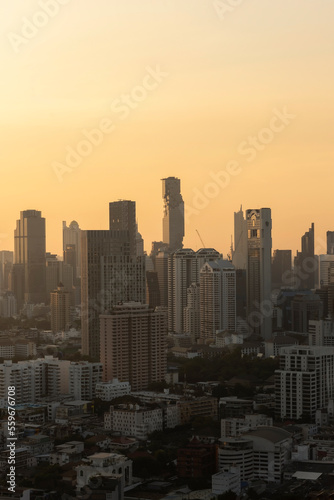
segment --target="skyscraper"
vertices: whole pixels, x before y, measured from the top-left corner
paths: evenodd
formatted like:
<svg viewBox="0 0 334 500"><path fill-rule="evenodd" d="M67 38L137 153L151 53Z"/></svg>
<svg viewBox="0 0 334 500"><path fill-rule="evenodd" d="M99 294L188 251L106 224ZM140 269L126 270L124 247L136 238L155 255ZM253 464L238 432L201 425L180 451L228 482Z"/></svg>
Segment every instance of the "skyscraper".
<svg viewBox="0 0 334 500"><path fill-rule="evenodd" d="M234 266L228 261L220 259L214 261L206 262L200 272L200 336L203 341L208 338L215 338L217 330L228 330L234 332L236 329L236 274Z"/></svg>
<svg viewBox="0 0 334 500"><path fill-rule="evenodd" d="M285 285L286 286L288 284L287 277L291 270L292 264L292 254L291 250L276 250L273 252L272 265L272 289L278 289Z"/></svg>
<svg viewBox="0 0 334 500"><path fill-rule="evenodd" d="M12 270L13 264L13 252L11 251L0 251L0 292L5 292L9 290L10 284L10 278L9 278Z"/></svg>
<svg viewBox="0 0 334 500"><path fill-rule="evenodd" d="M20 213L20 218L17 222L14 234L14 255L13 278L13 287L18 303L19 310L25 302L33 304L46 302L46 261L45 238L45 218L42 218L40 211L32 210L27 210Z"/></svg>
<svg viewBox="0 0 334 500"><path fill-rule="evenodd" d="M255 332L260 334L265 338L270 338L272 333L272 314L271 291L271 250L272 246L271 231L272 227L271 212L270 208L263 208L261 209L250 209L246 211L247 233L247 316L248 322Z"/></svg>
<svg viewBox="0 0 334 500"><path fill-rule="evenodd" d="M167 339L167 318L165 310L158 310L154 311L147 306L136 302L129 302L114 307L109 314L101 315L100 343L101 347L101 362L104 368L104 380L107 381L116 378L122 381L128 381L134 391L147 388L150 383L163 381L166 373L167 363L166 343Z"/></svg>
<svg viewBox="0 0 334 500"><path fill-rule="evenodd" d="M173 177L162 179L162 192L164 203L163 230L163 243L167 245L170 252L183 248L183 240L185 232L184 221L184 204L180 189L180 179Z"/></svg>
<svg viewBox="0 0 334 500"><path fill-rule="evenodd" d="M318 270L318 261L314 254L314 223L312 223L308 231L302 236L301 241L301 252L297 251L297 254L294 262L295 272L298 278L298 284L297 288L302 289L314 289Z"/></svg>
<svg viewBox="0 0 334 500"><path fill-rule="evenodd" d="M109 229L116 231L129 231L130 251L130 255L137 255L137 235L136 212L136 205L135 201L123 200L119 200L114 202L109 203Z"/></svg>
<svg viewBox="0 0 334 500"><path fill-rule="evenodd" d="M145 257L131 254L130 250L129 231L117 230L103 231L105 230L95 231L82 231L82 352L98 359L100 355L100 338L99 315L107 311L120 302L135 301L145 303Z"/></svg>
<svg viewBox="0 0 334 500"><path fill-rule="evenodd" d="M66 290L61 282L60 282L56 290L51 293L51 329L54 334L61 331L68 331L70 327L70 292Z"/></svg>
<svg viewBox="0 0 334 500"><path fill-rule="evenodd" d="M78 223L73 220L67 228L66 221L63 221L63 251L65 252L68 245L75 245L76 261L76 265L77 267L76 272L73 277L75 283L75 278L79 278L81 275L81 230Z"/></svg>
<svg viewBox="0 0 334 500"><path fill-rule="evenodd" d="M234 250L232 254L232 262L236 269L246 269L247 265L247 224L243 214L242 205L239 212L234 212Z"/></svg>

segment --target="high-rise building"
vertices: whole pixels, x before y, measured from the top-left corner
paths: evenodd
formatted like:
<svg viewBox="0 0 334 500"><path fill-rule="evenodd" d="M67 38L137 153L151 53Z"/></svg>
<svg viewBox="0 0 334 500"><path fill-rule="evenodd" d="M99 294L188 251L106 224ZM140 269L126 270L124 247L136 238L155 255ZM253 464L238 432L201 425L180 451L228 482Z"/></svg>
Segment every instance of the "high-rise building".
<svg viewBox="0 0 334 500"><path fill-rule="evenodd" d="M199 283L192 283L187 290L187 304L184 310L184 329L185 333L190 335L193 343L195 343L200 336L200 287Z"/></svg>
<svg viewBox="0 0 334 500"><path fill-rule="evenodd" d="M63 284L60 282L56 290L51 293L51 329L54 334L61 331L68 331L70 327L71 320L70 309L70 292L65 289Z"/></svg>
<svg viewBox="0 0 334 500"><path fill-rule="evenodd" d="M77 283L76 282L77 276L77 257L76 246L73 244L67 244L64 251L63 252L63 259L64 263L71 266L73 270L73 284Z"/></svg>
<svg viewBox="0 0 334 500"><path fill-rule="evenodd" d="M173 177L170 177L162 179L162 192L164 203L163 230L163 243L166 244L171 252L181 249L183 246L183 239L185 234L184 219L184 204L180 189L180 179Z"/></svg>
<svg viewBox="0 0 334 500"><path fill-rule="evenodd" d="M155 309L156 307L161 305L159 285L157 273L156 271L146 271L146 303L150 305L149 306L150 308Z"/></svg>
<svg viewBox="0 0 334 500"><path fill-rule="evenodd" d="M294 261L295 273L297 274L298 278L297 288L301 289L314 289L318 270L318 262L317 258L314 253L314 223L312 223L308 231L302 236L301 241L301 252L297 251L297 254Z"/></svg>
<svg viewBox="0 0 334 500"><path fill-rule="evenodd" d="M144 303L146 290L145 277L145 257L130 254L129 230L94 231L82 231L82 350L83 354L89 355L96 359L100 357L100 336L99 315L108 311L115 305L123 301L127 302L133 300Z"/></svg>
<svg viewBox="0 0 334 500"><path fill-rule="evenodd" d="M73 266L63 261L58 260L56 255L54 255L47 253L46 258L46 287L47 303L50 303L51 296L50 295L53 291L57 289L59 283L61 282L66 290L70 295L71 305L74 305L74 298L73 275Z"/></svg>
<svg viewBox="0 0 334 500"><path fill-rule="evenodd" d="M74 278L79 278L81 275L81 230L77 221L72 221L69 226L66 225L66 221L63 221L63 251L65 252L68 245L74 245L75 249L76 257L75 257L77 269L75 275L74 273Z"/></svg>
<svg viewBox="0 0 334 500"><path fill-rule="evenodd" d="M270 338L272 333L272 314L271 291L271 250L272 246L271 231L272 227L271 212L270 208L263 208L261 209L250 209L246 211L247 233L247 320L251 327L264 338Z"/></svg>
<svg viewBox="0 0 334 500"><path fill-rule="evenodd" d="M327 254L334 254L334 231L327 231L326 235L327 239Z"/></svg>
<svg viewBox="0 0 334 500"><path fill-rule="evenodd" d="M228 261L220 259L205 263L200 272L200 336L203 342L209 338L215 338L217 330L228 330L234 332L236 329L236 273L233 265Z"/></svg>
<svg viewBox="0 0 334 500"><path fill-rule="evenodd" d="M123 200L113 202L109 203L109 229L116 231L128 231L129 236L130 250L130 255L137 255L137 235L136 212L136 205L135 201Z"/></svg>
<svg viewBox="0 0 334 500"><path fill-rule="evenodd" d="M291 330L297 332L304 333L308 332L308 326L310 320L321 320L323 317L323 313L324 305L321 299L317 294L307 295L297 294L291 302Z"/></svg>
<svg viewBox="0 0 334 500"><path fill-rule="evenodd" d="M247 265L247 224L244 218L242 205L239 212L234 212L234 250L232 254L232 263L236 269L246 269Z"/></svg>
<svg viewBox="0 0 334 500"><path fill-rule="evenodd" d="M276 250L273 252L272 265L272 289L278 289L289 284L287 279L291 271L292 265L292 254L291 250Z"/></svg>
<svg viewBox="0 0 334 500"><path fill-rule="evenodd" d="M193 283L200 283L200 270L206 262L215 260L221 258L221 254L214 249L210 248L204 248L195 252L191 249L181 249L171 254L168 260L168 331L181 334L185 332L184 321L184 309L187 305L187 290Z"/></svg>
<svg viewBox="0 0 334 500"><path fill-rule="evenodd" d="M13 265L13 261L14 255L12 251L0 251L0 292L7 292L10 288L10 276L12 269Z"/></svg>
<svg viewBox="0 0 334 500"><path fill-rule="evenodd" d="M334 347L293 346L282 348L280 352L280 363L279 368L275 373L276 416L280 418L296 419L305 418L314 418L317 409L324 408L327 404L329 399L333 399L334 393Z"/></svg>
<svg viewBox="0 0 334 500"><path fill-rule="evenodd" d="M334 283L334 254L326 254L317 256L318 260L318 274L317 285L322 288Z"/></svg>
<svg viewBox="0 0 334 500"><path fill-rule="evenodd" d="M45 226L45 218L42 217L40 211L32 210L27 210L20 213L20 218L16 224L16 228L14 232L14 255L13 278L13 290L17 299L19 310L24 302L34 304L45 303L46 299L46 273Z"/></svg>
<svg viewBox="0 0 334 500"><path fill-rule="evenodd" d="M157 273L158 285L159 283L160 301L162 307L168 307L168 262L169 254L165 251L160 251L155 258L155 269Z"/></svg>
<svg viewBox="0 0 334 500"><path fill-rule="evenodd" d="M100 315L100 359L104 368L104 380L107 381L116 378L123 382L128 380L133 391L145 389L153 382L159 382L164 380L167 368L166 346L167 336L167 320L166 311L157 309L154 311L146 305L135 302L129 302L114 307L110 314Z"/></svg>

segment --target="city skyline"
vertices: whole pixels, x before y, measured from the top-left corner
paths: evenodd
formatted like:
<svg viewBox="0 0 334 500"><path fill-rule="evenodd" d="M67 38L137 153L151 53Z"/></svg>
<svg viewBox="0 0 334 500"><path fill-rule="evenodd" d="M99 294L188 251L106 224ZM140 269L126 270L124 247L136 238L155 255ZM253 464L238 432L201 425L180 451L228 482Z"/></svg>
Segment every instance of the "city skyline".
<svg viewBox="0 0 334 500"><path fill-rule="evenodd" d="M0 249L11 249L16 213L25 208L41 209L47 221L47 249L61 254L61 220L77 220L83 229L108 229L106 209L109 202L121 198L136 201L140 230L146 243L161 238L161 178L175 175L182 180L182 194L186 207L193 207L193 198L213 180L211 174L226 170L230 161L238 162L240 169L198 215L193 214L186 228L185 246L199 248L198 230L206 244L227 253L233 228L233 213L242 204L246 207L270 207L273 215L273 248L299 249L299 238L314 220L317 236L325 240L326 230L333 230L331 216L323 202L331 197L330 183L325 181L332 173L333 68L332 23L334 8L331 2L307 3L297 0L270 5L264 0L236 2L222 18L213 1L186 0L182 2L143 0L139 8L136 2L101 1L99 9L85 1L83 10L76 2L59 2L58 13L43 26L34 29L29 39L24 38L24 18L32 23L42 8L32 0L23 3L13 0L3 17L3 43L0 49L5 68L0 97L2 109L1 126L7 138L1 152L3 192L0 201L1 218ZM104 133L102 143L92 147L90 153L70 165L59 180L53 168L55 162L66 165L67 150L75 150L104 121L104 130L108 130L108 119L114 122L115 130ZM208 227L219 213L221 231ZM92 140L99 144L100 136L93 134ZM280 113L285 123L276 118Z"/></svg>

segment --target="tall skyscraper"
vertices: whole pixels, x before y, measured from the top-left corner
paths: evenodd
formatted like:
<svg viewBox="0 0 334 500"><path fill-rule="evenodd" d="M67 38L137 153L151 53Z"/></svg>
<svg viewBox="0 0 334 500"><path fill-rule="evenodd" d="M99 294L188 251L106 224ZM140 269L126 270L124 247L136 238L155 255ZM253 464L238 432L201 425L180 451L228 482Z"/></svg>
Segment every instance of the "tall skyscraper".
<svg viewBox="0 0 334 500"><path fill-rule="evenodd" d="M200 337L200 287L199 283L192 283L187 290L187 305L184 309L184 329L185 333L190 335L193 343L196 343L198 338Z"/></svg>
<svg viewBox="0 0 334 500"><path fill-rule="evenodd" d="M146 290L145 283L145 257L131 254L130 249L129 231L117 230L103 231L105 230L95 231L82 231L82 352L96 359L100 357L100 338L99 315L107 311L120 302L136 301L144 303Z"/></svg>
<svg viewBox="0 0 334 500"><path fill-rule="evenodd" d="M234 267L229 261L218 259L215 261L206 262L200 272L200 336L203 342L209 338L215 338L217 330L227 330L235 332L236 328L236 272Z"/></svg>
<svg viewBox="0 0 334 500"><path fill-rule="evenodd" d="M272 227L271 212L270 208L263 208L261 209L250 209L246 211L247 231L247 316L248 322L255 332L260 334L264 338L270 338L272 333L272 314L271 291L271 252L272 246L271 231Z"/></svg>
<svg viewBox="0 0 334 500"><path fill-rule="evenodd" d="M334 254L334 231L327 231L326 235L327 239L327 254Z"/></svg>
<svg viewBox="0 0 334 500"><path fill-rule="evenodd" d="M19 310L24 302L34 304L46 302L46 261L45 238L45 218L42 218L40 211L32 210L27 210L20 213L20 218L17 222L14 234L14 255L13 278L13 287L18 303Z"/></svg>
<svg viewBox="0 0 334 500"><path fill-rule="evenodd" d="M314 289L318 270L318 262L317 258L314 254L314 223L312 223L308 231L302 236L301 241L301 252L297 251L294 263L295 268L295 272L298 278L298 289Z"/></svg>
<svg viewBox="0 0 334 500"><path fill-rule="evenodd" d="M130 255L137 255L137 235L136 212L136 205L135 201L123 200L113 202L109 203L109 229L116 231L129 231L130 251Z"/></svg>
<svg viewBox="0 0 334 500"><path fill-rule="evenodd" d="M292 254L291 250L276 250L273 252L272 265L272 289L278 289L288 284L287 278L292 267Z"/></svg>
<svg viewBox="0 0 334 500"><path fill-rule="evenodd" d="M247 224L244 218L242 205L239 212L234 212L234 250L232 254L232 263L236 269L246 269L247 265Z"/></svg>
<svg viewBox="0 0 334 500"><path fill-rule="evenodd" d="M184 221L184 204L180 189L180 179L173 177L162 179L162 192L164 203L163 230L163 243L168 246L170 252L178 250L183 247L183 240L185 232Z"/></svg>
<svg viewBox="0 0 334 500"><path fill-rule="evenodd" d="M73 220L67 228L66 221L63 221L63 251L65 252L68 245L74 245L76 254L76 267L77 265L76 273L74 276L74 281L75 283L75 278L79 278L81 275L81 230L78 223Z"/></svg>
<svg viewBox="0 0 334 500"><path fill-rule="evenodd" d="M204 248L195 252L191 249L181 249L171 254L168 260L168 327L170 332L181 333L185 333L184 316L184 309L187 305L187 289L194 283L199 283L200 271L205 262L211 261L221 258L221 254L214 249L210 248Z"/></svg>
<svg viewBox="0 0 334 500"><path fill-rule="evenodd" d="M114 307L110 313L100 317L101 353L101 362L104 368L104 380L108 381L116 378L121 381L128 381L133 391L146 389L150 383L163 381L166 375L167 363L167 353L166 349L167 335L167 320L166 311L157 309L154 311L147 306L136 302L129 302Z"/></svg>

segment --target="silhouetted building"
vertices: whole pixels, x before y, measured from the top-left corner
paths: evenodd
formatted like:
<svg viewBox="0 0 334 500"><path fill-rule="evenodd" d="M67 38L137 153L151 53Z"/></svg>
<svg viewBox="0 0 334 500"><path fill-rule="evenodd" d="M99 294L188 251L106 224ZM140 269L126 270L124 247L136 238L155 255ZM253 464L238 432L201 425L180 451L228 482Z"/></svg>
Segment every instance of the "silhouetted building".
<svg viewBox="0 0 334 500"><path fill-rule="evenodd" d="M295 269L294 270L296 277L296 287L300 289L314 289L316 281L317 272L318 268L318 262L317 258L314 254L314 223L312 223L311 228L302 236L301 241L301 252L297 251L297 254L295 258L294 265Z"/></svg>
<svg viewBox="0 0 334 500"><path fill-rule="evenodd" d="M155 269L157 273L157 277L159 286L161 306L168 307L168 263L169 253L164 251L160 251L155 258Z"/></svg>
<svg viewBox="0 0 334 500"><path fill-rule="evenodd" d="M16 228L14 232L14 255L13 278L13 290L17 299L19 310L24 302L34 304L45 303L46 299L46 275L45 224L45 218L41 218L41 212L34 210L27 210L20 213L20 218L16 224Z"/></svg>
<svg viewBox="0 0 334 500"><path fill-rule="evenodd" d="M136 212L136 205L135 201L123 200L112 202L109 203L109 229L116 231L128 231L130 248L129 246L131 256L132 255L137 255L137 241L136 239L137 235Z"/></svg>
<svg viewBox="0 0 334 500"><path fill-rule="evenodd" d="M244 319L246 318L247 304L247 292L246 273L246 269L236 269L236 313L237 317Z"/></svg>
<svg viewBox="0 0 334 500"><path fill-rule="evenodd" d="M205 444L194 437L187 446L178 450L177 461L177 475L182 478L208 478L217 472L217 446L214 444Z"/></svg>
<svg viewBox="0 0 334 500"><path fill-rule="evenodd" d="M323 318L323 304L319 296L314 294L310 295L305 295L297 294L291 302L292 331L306 333L308 332L308 324L309 320L319 320Z"/></svg>
<svg viewBox="0 0 334 500"><path fill-rule="evenodd" d="M10 288L10 275L12 270L13 264L14 255L12 251L0 251L0 292L5 292L9 290Z"/></svg>
<svg viewBox="0 0 334 500"><path fill-rule="evenodd" d="M183 247L183 240L185 232L184 223L184 204L180 189L180 179L173 177L162 179L162 192L164 203L163 230L163 241L168 247L171 252L175 251Z"/></svg>
<svg viewBox="0 0 334 500"><path fill-rule="evenodd" d="M248 254L247 261L247 320L254 332L259 334L264 338L270 338L272 334L272 313L271 290L271 251L272 245L271 232L272 226L271 213L271 209L266 208L260 209L250 209L246 211L247 233L247 250Z"/></svg>
<svg viewBox="0 0 334 500"><path fill-rule="evenodd" d="M242 205L239 212L234 212L234 250L232 256L232 263L236 269L246 269L247 265L247 223L244 218Z"/></svg>
<svg viewBox="0 0 334 500"><path fill-rule="evenodd" d="M292 254L291 250L276 250L273 252L272 265L272 289L278 289L282 287L287 285L287 279L292 268Z"/></svg>

